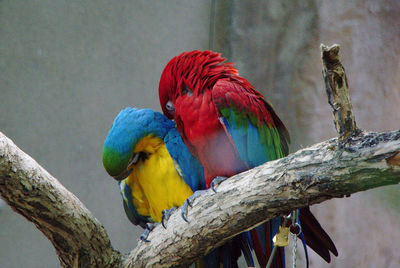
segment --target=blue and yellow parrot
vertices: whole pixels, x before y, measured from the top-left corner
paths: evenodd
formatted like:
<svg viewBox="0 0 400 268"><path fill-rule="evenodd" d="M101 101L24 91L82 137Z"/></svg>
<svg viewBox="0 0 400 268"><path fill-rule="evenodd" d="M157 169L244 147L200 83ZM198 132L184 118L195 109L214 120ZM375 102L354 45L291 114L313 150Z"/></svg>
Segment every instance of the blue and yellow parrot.
<svg viewBox="0 0 400 268"><path fill-rule="evenodd" d="M204 188L203 171L200 165L183 144L173 122L161 114L148 109L124 108L116 118L109 132L104 145L103 154L103 164L108 174L119 181L120 187L128 217L132 223L145 227L147 222L160 222L162 217L162 211L168 209L182 205L185 201L194 191Z"/></svg>
<svg viewBox="0 0 400 268"><path fill-rule="evenodd" d="M115 120L109 132L104 145L102 160L107 173L119 182L120 189L126 214L131 222L146 229L141 239L146 241L148 233L154 227L154 223L158 223L162 221L164 211L183 205L188 198L196 191L206 189L203 168L188 150L175 126L175 123L160 113L147 109L128 108L121 111ZM250 237L249 233L245 232L219 248L212 251L196 264L205 267L220 267L220 263L224 267L238 267L236 262L243 251L248 266L255 266L251 254Z"/></svg>

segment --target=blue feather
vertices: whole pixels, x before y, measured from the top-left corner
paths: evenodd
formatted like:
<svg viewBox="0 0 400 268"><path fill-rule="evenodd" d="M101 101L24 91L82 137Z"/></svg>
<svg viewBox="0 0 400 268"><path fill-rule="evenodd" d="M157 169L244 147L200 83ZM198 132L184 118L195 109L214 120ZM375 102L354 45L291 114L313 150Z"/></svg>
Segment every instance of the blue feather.
<svg viewBox="0 0 400 268"><path fill-rule="evenodd" d="M181 176L184 180L194 192L198 190L202 190L206 188L204 177L204 170L196 158L193 156L185 145L177 129L174 127L169 130L169 131L165 137L164 140L167 149L174 161L178 164L177 169Z"/></svg>
<svg viewBox="0 0 400 268"><path fill-rule="evenodd" d="M123 200L123 204L125 212L128 218L134 225L138 225L142 227L142 228L146 228L146 223L147 223L151 221L150 217L145 217L139 214L133 204L131 188L126 184L125 180L123 180L118 182L120 188L120 192Z"/></svg>
<svg viewBox="0 0 400 268"><path fill-rule="evenodd" d="M239 156L247 165L250 168L260 165L268 161L276 159L284 155L280 156L281 148L275 148L274 141L279 140L277 130L266 126L263 127L254 125L248 117L244 117L239 111L229 108L220 119L221 122L232 139ZM255 228L260 244L261 249L263 253L269 255L266 251L266 243L269 243L269 248L272 249L273 245L272 239L277 233L281 224L281 217L277 217L264 224L263 224ZM262 133L265 137L264 146L260 136ZM284 266L284 251L283 250L282 262ZM253 242L250 238L250 247L252 248ZM267 231L267 224L268 226L268 234Z"/></svg>
<svg viewBox="0 0 400 268"><path fill-rule="evenodd" d="M232 138L236 149L239 154L240 158L251 168L262 164L273 159L269 159L264 146L261 146L260 131L256 126L251 123L250 119L246 119L247 123L240 122L238 118L238 114L234 112L234 110L230 107L229 117L222 117L222 122L229 134Z"/></svg>

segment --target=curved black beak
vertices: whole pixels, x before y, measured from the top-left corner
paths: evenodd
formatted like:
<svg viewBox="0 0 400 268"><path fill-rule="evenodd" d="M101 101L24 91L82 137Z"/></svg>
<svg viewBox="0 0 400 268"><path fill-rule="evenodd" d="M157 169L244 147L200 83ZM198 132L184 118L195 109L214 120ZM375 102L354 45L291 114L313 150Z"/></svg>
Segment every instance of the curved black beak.
<svg viewBox="0 0 400 268"><path fill-rule="evenodd" d="M133 154L128 164L126 169L122 172L119 174L115 176L111 176L116 180L119 181L123 180L129 176L132 171L132 165L136 164L137 163L139 159L140 153L137 153Z"/></svg>
<svg viewBox="0 0 400 268"><path fill-rule="evenodd" d="M132 169L128 168L118 175L114 176L112 176L115 180L119 181L123 180L129 176L132 171Z"/></svg>

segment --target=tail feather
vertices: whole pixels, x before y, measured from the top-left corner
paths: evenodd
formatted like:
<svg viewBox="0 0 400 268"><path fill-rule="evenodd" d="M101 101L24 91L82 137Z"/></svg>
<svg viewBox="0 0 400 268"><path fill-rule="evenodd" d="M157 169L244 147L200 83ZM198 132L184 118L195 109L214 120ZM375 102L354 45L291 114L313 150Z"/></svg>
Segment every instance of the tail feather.
<svg viewBox="0 0 400 268"><path fill-rule="evenodd" d="M329 250L322 245L321 244L316 237L312 235L312 233L303 230L304 235L307 246L308 246L312 249L327 262L329 263L331 259L330 255Z"/></svg>
<svg viewBox="0 0 400 268"><path fill-rule="evenodd" d="M267 261L267 257L263 250L262 245L259 238L256 228L255 228L251 230L250 229L250 233L256 257L258 262L261 267L266 267ZM268 249L266 252L270 252Z"/></svg>
<svg viewBox="0 0 400 268"><path fill-rule="evenodd" d="M224 268L237 268L238 266L236 260L237 260L235 254L236 253L233 247L232 241L231 241L221 246L221 260Z"/></svg>
<svg viewBox="0 0 400 268"><path fill-rule="evenodd" d="M335 256L339 256L337 250L333 242L329 236L324 230L311 212L308 207L306 208L300 209L299 218L301 224L302 230L306 244L310 246L313 250L325 260L329 263L331 258L329 251L333 253Z"/></svg>
<svg viewBox="0 0 400 268"><path fill-rule="evenodd" d="M251 252L253 248L260 267L266 267L273 248L272 238L276 235L282 222L280 216L268 222L261 225L247 232L241 233L222 246L212 251L204 257L202 261L205 267L212 267L234 268L238 267L237 261L242 253L249 267L254 267L254 261ZM319 223L308 208L299 209L299 221L302 231L299 236L305 249L306 267L308 268L309 264L309 259L306 244L322 257L325 261L330 262L331 259L330 252L336 256L338 255L337 249L328 234L324 231ZM284 248L278 246L273 260L271 268L285 268L285 255ZM287 226L291 224L289 221Z"/></svg>
<svg viewBox="0 0 400 268"><path fill-rule="evenodd" d="M216 248L210 252L205 256L201 259L201 263L198 266L196 262L196 268L218 268L220 267L219 262L219 252L220 248Z"/></svg>
<svg viewBox="0 0 400 268"><path fill-rule="evenodd" d="M268 240L270 244L270 248L273 249L273 244L272 240L275 235L279 232L279 227L281 226L282 222L282 221L281 217L277 217L269 221L270 231L270 236ZM279 246L274 257L273 262L271 267L276 268L284 268L285 266L285 257L284 248Z"/></svg>
<svg viewBox="0 0 400 268"><path fill-rule="evenodd" d="M272 239L278 231L281 223L281 218L277 217L268 222L261 225L251 230L250 232L252 243L258 262L261 267L266 267L268 261L271 255L273 247ZM285 259L284 248L279 247L276 252L272 264L271 268L285 268Z"/></svg>
<svg viewBox="0 0 400 268"><path fill-rule="evenodd" d="M275 268L285 268L285 255L284 248L282 247L278 247L275 257L274 256L274 261L272 267Z"/></svg>
<svg viewBox="0 0 400 268"><path fill-rule="evenodd" d="M238 235L223 245L209 252L206 256L202 258L202 264L207 268L221 268L219 267L228 268L238 268L237 262L242 253L249 267L254 267L254 261L251 252L252 249L250 236L247 231ZM195 266L198 267L204 267L202 266Z"/></svg>
<svg viewBox="0 0 400 268"><path fill-rule="evenodd" d="M240 237L239 241L240 245L240 247L242 251L248 267L253 267L255 266L251 251L252 247L251 244L251 240L249 232L244 232L239 235Z"/></svg>

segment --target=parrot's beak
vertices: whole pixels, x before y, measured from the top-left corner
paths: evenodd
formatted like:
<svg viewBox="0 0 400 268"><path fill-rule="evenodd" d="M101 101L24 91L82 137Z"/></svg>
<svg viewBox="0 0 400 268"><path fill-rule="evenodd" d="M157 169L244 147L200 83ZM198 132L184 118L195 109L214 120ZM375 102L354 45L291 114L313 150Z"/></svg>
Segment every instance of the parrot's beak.
<svg viewBox="0 0 400 268"><path fill-rule="evenodd" d="M116 180L119 181L123 180L129 176L133 169L133 168L131 167L137 163L139 159L140 153L134 153L132 157L128 164L126 169L118 175L112 177Z"/></svg>
<svg viewBox="0 0 400 268"><path fill-rule="evenodd" d="M112 177L116 180L119 181L123 180L129 176L132 171L132 169L128 168L118 175Z"/></svg>

